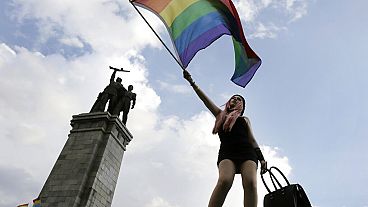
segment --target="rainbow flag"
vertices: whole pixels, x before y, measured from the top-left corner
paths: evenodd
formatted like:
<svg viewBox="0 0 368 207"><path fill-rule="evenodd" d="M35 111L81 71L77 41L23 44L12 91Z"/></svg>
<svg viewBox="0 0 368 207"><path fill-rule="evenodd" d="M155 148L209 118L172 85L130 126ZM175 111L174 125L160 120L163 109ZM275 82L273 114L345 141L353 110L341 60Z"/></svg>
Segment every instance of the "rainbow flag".
<svg viewBox="0 0 368 207"><path fill-rule="evenodd" d="M241 23L236 9L231 0L129 0L134 4L147 9L156 14L165 24L175 47L176 55L179 57L182 68L186 68L197 52L205 48L224 34L231 35L233 41L235 56L235 71L231 79L236 84L243 87L250 81L261 64L261 60L257 55L250 47L245 39Z"/></svg>

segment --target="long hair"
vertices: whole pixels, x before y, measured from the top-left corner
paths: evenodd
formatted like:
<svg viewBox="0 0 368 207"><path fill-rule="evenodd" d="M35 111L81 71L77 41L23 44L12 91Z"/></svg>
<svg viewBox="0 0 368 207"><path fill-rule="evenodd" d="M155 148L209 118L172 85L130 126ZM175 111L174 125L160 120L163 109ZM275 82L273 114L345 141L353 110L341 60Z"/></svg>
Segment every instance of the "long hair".
<svg viewBox="0 0 368 207"><path fill-rule="evenodd" d="M212 133L215 134L219 131L221 127L225 132L229 132L232 128L236 121L239 116L242 116L245 110L245 99L240 95L236 94L231 97L227 102L225 106L225 109L220 112L216 117L216 119L214 127ZM230 106L230 100L235 96L239 96L242 100L242 102L237 102L237 103L232 109L231 111Z"/></svg>

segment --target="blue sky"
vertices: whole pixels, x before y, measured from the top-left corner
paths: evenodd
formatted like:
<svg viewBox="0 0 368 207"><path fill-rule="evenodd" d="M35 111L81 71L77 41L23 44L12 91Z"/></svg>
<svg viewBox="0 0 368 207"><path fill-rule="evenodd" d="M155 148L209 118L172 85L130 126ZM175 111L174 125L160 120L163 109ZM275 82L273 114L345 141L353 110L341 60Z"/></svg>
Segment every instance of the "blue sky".
<svg viewBox="0 0 368 207"><path fill-rule="evenodd" d="M108 82L111 71L107 69L109 65L131 69L131 73L122 75L124 85L134 84L138 98L136 108L130 112L127 126L134 136L125 154L112 206L149 207L173 207L206 206L217 176L216 160L219 140L210 133L214 120L181 76L181 70L126 0L86 1L56 1L2 0L0 4L0 122L1 126L0 195L0 207L7 207L30 201L37 196L66 140L70 129L69 122L73 114L88 112L97 95ZM234 66L234 58L231 39L225 35L208 48L198 53L188 67L197 84L220 106L233 94L240 93L246 97L248 106L246 114L250 119L257 139L270 165L279 166L287 175L290 181L302 184L315 207L368 207L368 192L366 188L368 170L367 163L368 130L365 125L368 121L367 72L368 29L365 25L368 15L365 10L368 5L366 1L277 0L235 1L249 43L262 59L263 63L251 82L244 90L230 81ZM234 207L242 206L242 190L240 181L238 176L224 206ZM154 16L144 13L166 42L171 44L163 25ZM259 207L266 191L259 181Z"/></svg>

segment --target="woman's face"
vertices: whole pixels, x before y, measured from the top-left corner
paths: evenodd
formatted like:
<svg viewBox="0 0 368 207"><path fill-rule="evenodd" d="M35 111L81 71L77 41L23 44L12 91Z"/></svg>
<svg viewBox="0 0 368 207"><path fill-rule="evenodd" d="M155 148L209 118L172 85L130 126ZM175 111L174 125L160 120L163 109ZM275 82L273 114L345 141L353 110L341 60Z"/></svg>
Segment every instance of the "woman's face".
<svg viewBox="0 0 368 207"><path fill-rule="evenodd" d="M241 103L241 105L243 101L241 97L236 95L234 96L232 96L229 103L230 104L230 108L236 107L235 106L239 103Z"/></svg>

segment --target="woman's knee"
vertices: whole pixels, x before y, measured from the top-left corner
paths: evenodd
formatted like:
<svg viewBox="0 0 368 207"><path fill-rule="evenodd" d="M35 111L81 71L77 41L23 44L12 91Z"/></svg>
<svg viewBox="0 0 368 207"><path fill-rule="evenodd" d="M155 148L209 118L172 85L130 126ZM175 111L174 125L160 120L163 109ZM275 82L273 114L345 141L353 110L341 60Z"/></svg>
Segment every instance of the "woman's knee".
<svg viewBox="0 0 368 207"><path fill-rule="evenodd" d="M256 191L257 189L257 173L256 168L257 168L256 164L252 161L248 161L244 163L243 163L241 171L242 176L242 180L243 188L247 190Z"/></svg>
<svg viewBox="0 0 368 207"><path fill-rule="evenodd" d="M247 190L254 191L258 190L257 189L257 181L256 177L252 176L244 176L242 183L243 184L243 188Z"/></svg>
<svg viewBox="0 0 368 207"><path fill-rule="evenodd" d="M220 176L218 180L218 184L217 182L218 187L221 187L219 188L224 189L229 190L231 187L233 183L233 178L231 177Z"/></svg>
<svg viewBox="0 0 368 207"><path fill-rule="evenodd" d="M235 166L233 162L231 160L225 159L226 160L222 160L219 164L219 171L218 186L223 189L227 189L227 190L231 188L234 179L235 173Z"/></svg>

